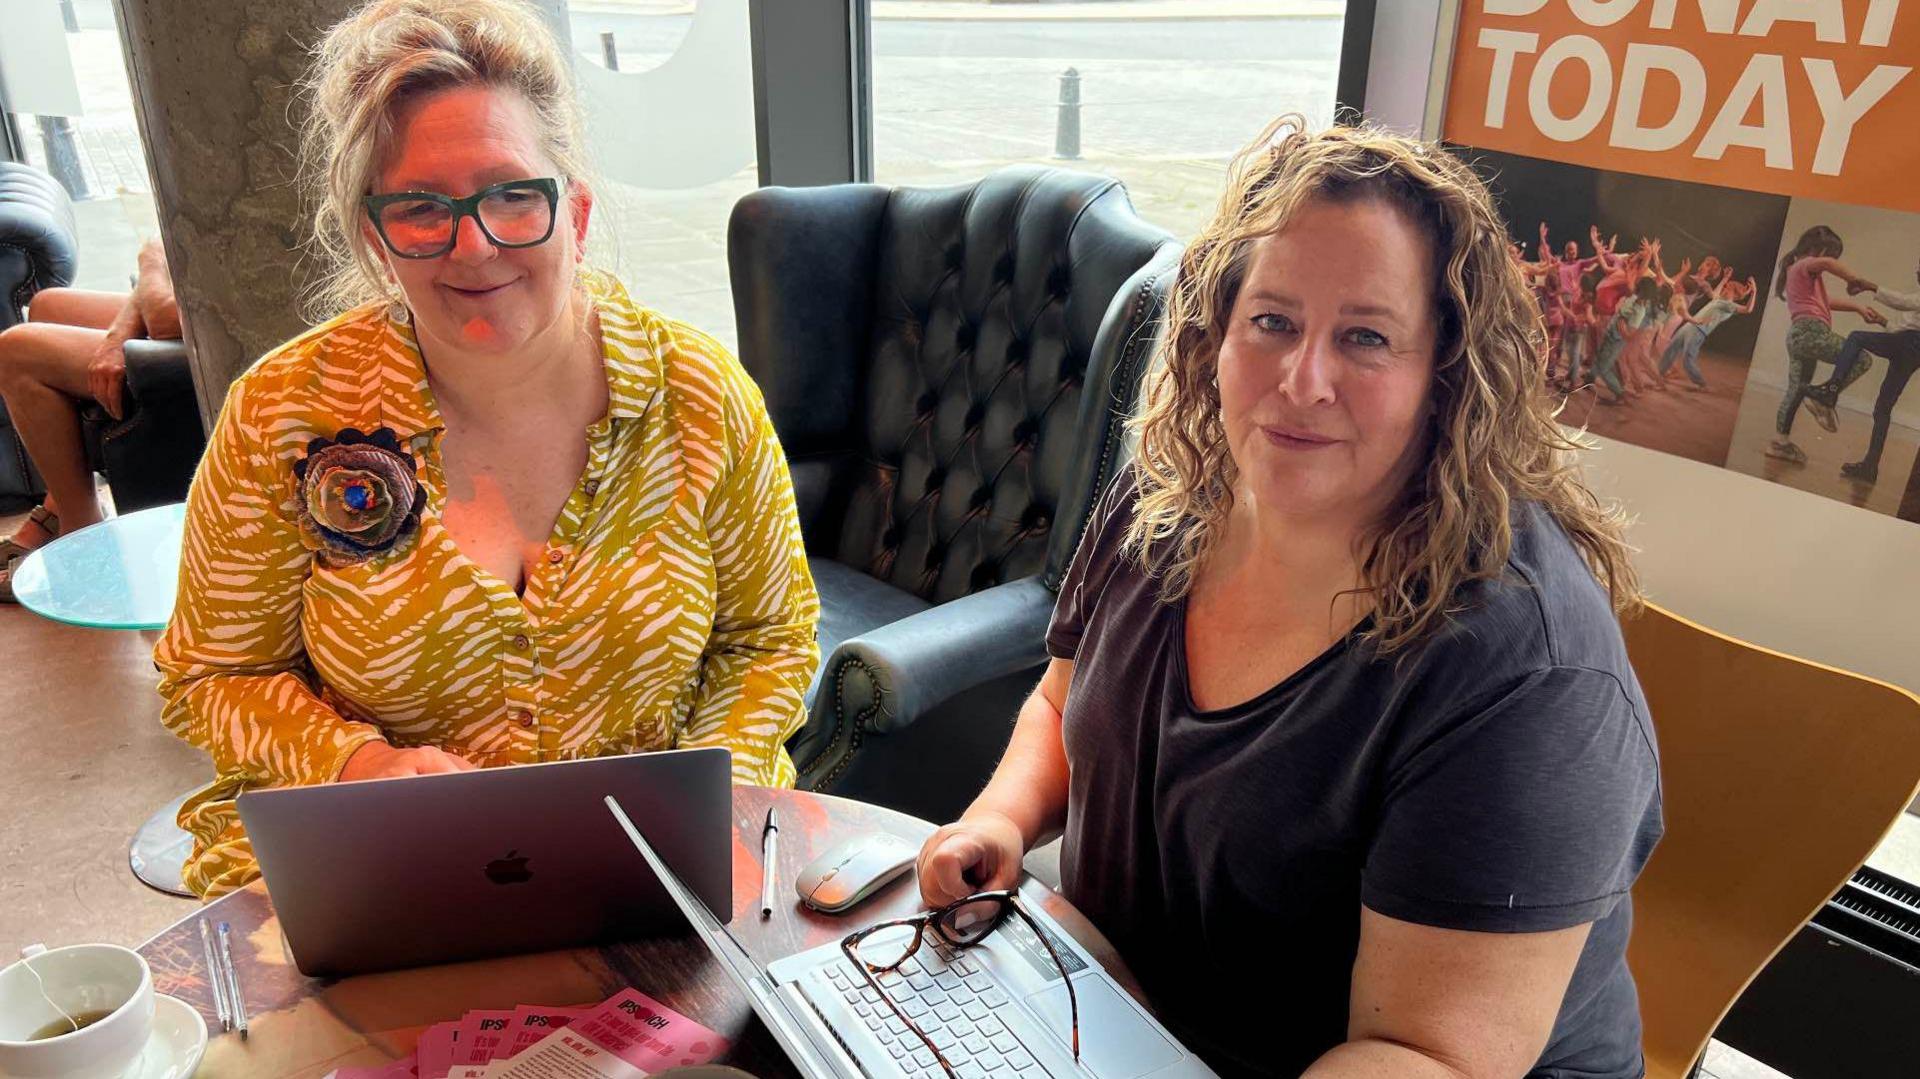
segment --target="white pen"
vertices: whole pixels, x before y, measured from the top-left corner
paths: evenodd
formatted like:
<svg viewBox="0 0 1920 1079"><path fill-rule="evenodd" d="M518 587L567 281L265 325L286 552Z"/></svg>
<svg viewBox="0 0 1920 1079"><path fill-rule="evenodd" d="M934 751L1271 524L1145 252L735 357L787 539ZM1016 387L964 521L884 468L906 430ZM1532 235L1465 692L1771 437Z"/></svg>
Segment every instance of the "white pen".
<svg viewBox="0 0 1920 1079"><path fill-rule="evenodd" d="M775 818L774 810L770 806L763 832L763 887L761 907L761 916L763 920L770 918L773 910L777 856L778 827Z"/></svg>
<svg viewBox="0 0 1920 1079"><path fill-rule="evenodd" d="M204 917L197 919L203 950L208 982L212 992L214 1005L222 1031L231 1030L231 1012L227 1002L224 969L218 961L210 929Z"/></svg>
<svg viewBox="0 0 1920 1079"><path fill-rule="evenodd" d="M243 998L239 985L237 971L233 963L230 944L229 923L222 921L218 927L219 954L224 965L230 1006L233 1018L233 1026L245 1040L248 1035L248 1020Z"/></svg>

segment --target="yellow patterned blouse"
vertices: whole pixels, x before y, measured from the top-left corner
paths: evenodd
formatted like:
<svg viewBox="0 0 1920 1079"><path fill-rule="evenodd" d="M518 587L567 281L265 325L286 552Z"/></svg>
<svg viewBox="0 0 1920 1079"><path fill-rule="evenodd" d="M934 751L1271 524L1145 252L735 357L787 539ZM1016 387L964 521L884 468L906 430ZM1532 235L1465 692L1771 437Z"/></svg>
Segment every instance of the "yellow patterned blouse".
<svg viewBox="0 0 1920 1079"><path fill-rule="evenodd" d="M610 411L586 431L590 459L558 519L543 562L528 574L523 595L463 557L442 524L441 424L410 327L377 305L349 312L269 353L233 384L190 493L177 610L155 653L167 728L213 756L215 781L186 802L179 821L196 839L185 882L203 896L221 895L258 875L232 799L245 788L334 782L354 749L381 736L397 746L437 745L485 767L715 744L732 750L735 782L791 787L796 773L782 744L804 721L803 695L817 663L817 597L806 564L789 474L757 386L714 339L635 305L618 282L597 273L588 279L603 341ZM427 500L417 528L386 552L344 565L320 560L299 527L295 468L312 439L384 427L413 452Z"/></svg>

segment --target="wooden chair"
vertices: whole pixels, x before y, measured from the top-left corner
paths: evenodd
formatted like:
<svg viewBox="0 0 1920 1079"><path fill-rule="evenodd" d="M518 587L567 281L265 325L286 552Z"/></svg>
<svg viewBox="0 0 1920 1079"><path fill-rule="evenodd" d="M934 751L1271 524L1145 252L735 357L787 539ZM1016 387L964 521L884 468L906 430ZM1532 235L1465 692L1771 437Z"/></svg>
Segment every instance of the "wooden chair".
<svg viewBox="0 0 1920 1079"><path fill-rule="evenodd" d="M1635 922L1627 956L1640 993L1648 1079L1683 1079L1699 1060L1714 1029L1753 978L1869 856L1920 789L1920 697L1892 685L1741 642L1650 605L1644 614L1623 624L1629 653L1650 706L1660 748L1666 834L1633 890Z"/></svg>

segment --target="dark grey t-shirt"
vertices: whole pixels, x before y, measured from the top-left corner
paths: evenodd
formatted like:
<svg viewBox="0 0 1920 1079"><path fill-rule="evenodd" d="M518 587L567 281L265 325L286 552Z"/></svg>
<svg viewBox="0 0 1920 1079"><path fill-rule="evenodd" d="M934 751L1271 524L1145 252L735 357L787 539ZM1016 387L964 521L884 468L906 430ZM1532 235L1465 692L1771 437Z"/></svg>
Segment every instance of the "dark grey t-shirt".
<svg viewBox="0 0 1920 1079"><path fill-rule="evenodd" d="M1624 959L1632 916L1628 891L1662 832L1657 755L1647 709L1607 599L1565 534L1538 505L1520 505L1506 581L1469 584L1452 625L1403 662L1377 658L1355 636L1338 643L1280 684L1241 706L1205 713L1193 707L1186 683L1183 604L1159 603L1156 583L1119 552L1134 493L1130 472L1104 497L1062 586L1047 641L1051 655L1076 662L1063 727L1072 780L1062 864L1065 895L1110 937L1174 1031L1222 1074L1296 1075L1345 1038L1361 906L1404 921L1459 930L1526 933L1594 923L1534 1077L1632 1079L1643 1073L1637 993Z"/></svg>

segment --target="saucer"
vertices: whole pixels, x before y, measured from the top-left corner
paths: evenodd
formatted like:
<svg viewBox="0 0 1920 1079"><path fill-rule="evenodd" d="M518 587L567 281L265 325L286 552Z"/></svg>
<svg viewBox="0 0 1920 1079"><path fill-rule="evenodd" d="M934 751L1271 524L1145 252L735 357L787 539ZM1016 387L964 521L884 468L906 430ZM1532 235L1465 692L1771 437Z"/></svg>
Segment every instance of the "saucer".
<svg viewBox="0 0 1920 1079"><path fill-rule="evenodd" d="M196 1009L177 998L156 993L152 1033L139 1058L122 1073L121 1079L189 1079L198 1067L206 1047L208 1038L206 1025Z"/></svg>

